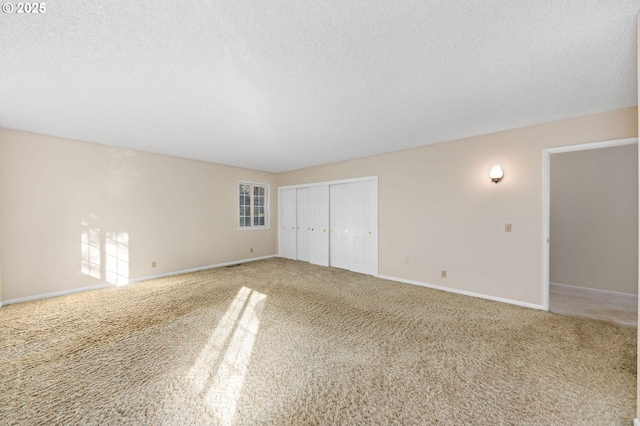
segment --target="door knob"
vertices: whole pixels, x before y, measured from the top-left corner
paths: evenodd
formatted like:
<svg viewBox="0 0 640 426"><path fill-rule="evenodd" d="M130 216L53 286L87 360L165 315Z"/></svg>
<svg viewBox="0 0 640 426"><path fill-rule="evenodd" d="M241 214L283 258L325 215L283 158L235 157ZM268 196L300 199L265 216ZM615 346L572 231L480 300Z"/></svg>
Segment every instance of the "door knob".
<svg viewBox="0 0 640 426"><path fill-rule="evenodd" d="M292 227L292 230L295 230L295 227Z"/></svg>
<svg viewBox="0 0 640 426"><path fill-rule="evenodd" d="M311 231L314 231L314 228L311 228Z"/></svg>
<svg viewBox="0 0 640 426"><path fill-rule="evenodd" d="M322 232L326 232L326 228L322 230L324 231Z"/></svg>
<svg viewBox="0 0 640 426"><path fill-rule="evenodd" d="M370 235L373 233L370 231L367 233Z"/></svg>

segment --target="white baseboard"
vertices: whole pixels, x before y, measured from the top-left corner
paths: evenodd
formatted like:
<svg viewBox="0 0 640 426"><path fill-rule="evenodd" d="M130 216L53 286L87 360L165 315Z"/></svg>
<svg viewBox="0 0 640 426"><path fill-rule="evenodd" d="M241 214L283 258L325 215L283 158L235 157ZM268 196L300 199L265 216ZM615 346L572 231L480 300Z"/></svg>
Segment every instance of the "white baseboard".
<svg viewBox="0 0 640 426"><path fill-rule="evenodd" d="M379 278L420 286L433 289L440 290L463 295L494 301L540 310L544 310L543 306L541 305L524 302L477 293L446 287L410 280L387 276L382 275L378 275Z"/></svg>
<svg viewBox="0 0 640 426"><path fill-rule="evenodd" d="M116 284L106 283L102 283L97 285L93 286L79 288L60 291L17 298L6 300L2 302L4 306L6 305L25 302L54 297L92 290L96 290L111 287L116 287Z"/></svg>
<svg viewBox="0 0 640 426"><path fill-rule="evenodd" d="M634 426L640 426L640 420L637 418L635 418L633 422Z"/></svg>
<svg viewBox="0 0 640 426"><path fill-rule="evenodd" d="M128 284L160 278L194 272L222 267L244 263L267 259L277 257L277 255L270 255L266 256L226 262L218 264L199 267L165 273L149 276L142 277L129 280Z"/></svg>
<svg viewBox="0 0 640 426"><path fill-rule="evenodd" d="M277 255L269 255L260 257L238 260L211 265L164 273L155 275L131 279L124 285L149 280L171 276L179 275L187 273L233 265L250 262L277 257ZM71 294L85 291L96 290L105 288L123 286L110 283L102 283L97 285L48 293L11 299L0 302L0 307L11 304L19 303L43 299Z"/></svg>
<svg viewBox="0 0 640 426"><path fill-rule="evenodd" d="M549 283L550 287L554 286L560 289L576 290L581 292L600 295L618 298L625 299L629 299L638 300L638 294L632 294L617 292L606 290L588 288L556 283Z"/></svg>

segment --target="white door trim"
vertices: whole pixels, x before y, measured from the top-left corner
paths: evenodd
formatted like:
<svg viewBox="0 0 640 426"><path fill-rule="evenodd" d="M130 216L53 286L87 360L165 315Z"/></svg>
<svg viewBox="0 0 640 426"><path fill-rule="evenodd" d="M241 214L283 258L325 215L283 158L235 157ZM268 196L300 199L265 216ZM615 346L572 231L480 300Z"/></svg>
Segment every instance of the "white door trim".
<svg viewBox="0 0 640 426"><path fill-rule="evenodd" d="M638 143L638 136L632 138L628 138L589 143L550 148L543 149L543 201L542 252L542 310L549 310L549 265L550 261L549 256L550 218L550 166L551 154L570 152L604 148L636 144Z"/></svg>
<svg viewBox="0 0 640 426"><path fill-rule="evenodd" d="M316 186L331 185L349 183L356 182L369 181L373 180L377 182L379 176L375 175L373 176L363 177L346 179L330 181L319 182L315 182L303 184L290 185L284 186L278 186L278 189L303 188Z"/></svg>

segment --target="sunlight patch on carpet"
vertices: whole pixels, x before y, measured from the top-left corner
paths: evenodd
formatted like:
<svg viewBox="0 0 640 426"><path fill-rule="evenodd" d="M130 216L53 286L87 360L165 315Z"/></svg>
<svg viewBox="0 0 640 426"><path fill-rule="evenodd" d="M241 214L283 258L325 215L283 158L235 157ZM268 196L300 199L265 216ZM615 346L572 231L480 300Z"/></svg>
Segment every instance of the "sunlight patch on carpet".
<svg viewBox="0 0 640 426"><path fill-rule="evenodd" d="M192 384L198 393L205 393L204 398L209 408L213 410L218 421L222 425L233 424L237 404L251 357L253 346L260 324L260 314L267 296L261 293L242 286L239 291L210 337L187 376L188 382Z"/></svg>

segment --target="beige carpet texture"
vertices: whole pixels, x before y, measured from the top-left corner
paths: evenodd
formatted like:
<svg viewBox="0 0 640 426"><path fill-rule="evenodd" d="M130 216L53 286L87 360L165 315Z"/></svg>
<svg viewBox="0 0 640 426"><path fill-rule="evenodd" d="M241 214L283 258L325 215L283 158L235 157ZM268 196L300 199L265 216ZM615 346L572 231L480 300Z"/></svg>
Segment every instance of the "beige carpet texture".
<svg viewBox="0 0 640 426"><path fill-rule="evenodd" d="M3 307L0 311L0 424L38 425L63 424L230 425L432 425L630 425L635 417L636 377L636 329L601 321L569 317L380 279L351 272L277 258L267 260Z"/></svg>

